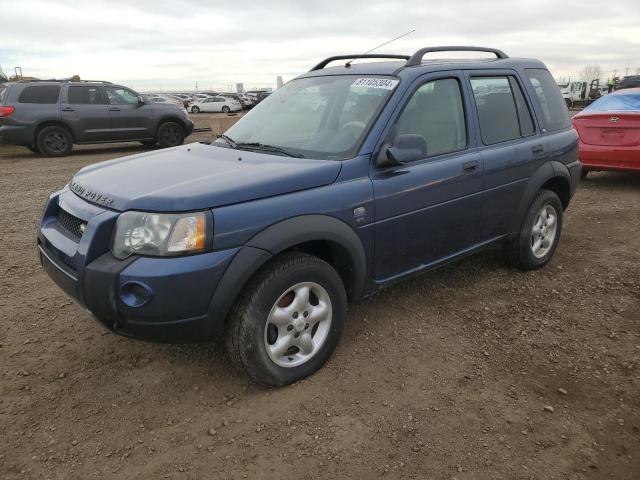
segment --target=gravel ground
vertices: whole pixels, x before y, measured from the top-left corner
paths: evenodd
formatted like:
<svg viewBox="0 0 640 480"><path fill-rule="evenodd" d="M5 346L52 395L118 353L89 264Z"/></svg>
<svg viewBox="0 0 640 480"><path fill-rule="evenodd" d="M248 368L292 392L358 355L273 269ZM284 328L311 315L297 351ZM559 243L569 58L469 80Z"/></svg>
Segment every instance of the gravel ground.
<svg viewBox="0 0 640 480"><path fill-rule="evenodd" d="M35 251L35 229L45 198L84 165L144 150L140 145L79 146L68 159L45 159L19 148L0 146L1 237L0 262L0 478L9 479L277 479L376 478L461 479L639 479L640 470L640 175L594 173L581 186L566 215L562 240L553 260L544 270L523 273L506 267L497 248L387 289L350 307L347 331L331 361L313 377L281 390L260 389L231 369L219 345L171 346L144 343L108 334L49 280L38 264ZM207 139L201 133L189 141Z"/></svg>

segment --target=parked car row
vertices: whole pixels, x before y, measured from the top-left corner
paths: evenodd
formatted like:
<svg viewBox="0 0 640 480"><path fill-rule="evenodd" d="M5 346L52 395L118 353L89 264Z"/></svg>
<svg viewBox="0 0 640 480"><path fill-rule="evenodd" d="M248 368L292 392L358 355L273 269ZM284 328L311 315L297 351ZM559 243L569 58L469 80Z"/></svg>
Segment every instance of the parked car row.
<svg viewBox="0 0 640 480"><path fill-rule="evenodd" d="M239 94L231 92L218 92L210 91L194 93L148 93L144 96L150 101L156 103L173 103L181 105L190 113L209 112L223 112L228 113L251 108L258 104L268 96L272 92L261 90L257 91L248 91L243 94Z"/></svg>

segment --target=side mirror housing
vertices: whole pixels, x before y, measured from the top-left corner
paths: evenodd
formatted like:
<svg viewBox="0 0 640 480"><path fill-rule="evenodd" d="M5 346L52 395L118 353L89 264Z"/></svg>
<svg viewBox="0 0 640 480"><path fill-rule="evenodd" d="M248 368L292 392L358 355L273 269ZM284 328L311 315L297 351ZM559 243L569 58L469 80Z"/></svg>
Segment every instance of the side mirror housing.
<svg viewBox="0 0 640 480"><path fill-rule="evenodd" d="M147 103L145 99L141 96L138 96L138 105L139 107L145 105Z"/></svg>
<svg viewBox="0 0 640 480"><path fill-rule="evenodd" d="M393 144L383 148L378 161L378 166L384 167L404 164L419 160L426 157L427 153L427 143L423 136L414 134L401 134L394 137Z"/></svg>

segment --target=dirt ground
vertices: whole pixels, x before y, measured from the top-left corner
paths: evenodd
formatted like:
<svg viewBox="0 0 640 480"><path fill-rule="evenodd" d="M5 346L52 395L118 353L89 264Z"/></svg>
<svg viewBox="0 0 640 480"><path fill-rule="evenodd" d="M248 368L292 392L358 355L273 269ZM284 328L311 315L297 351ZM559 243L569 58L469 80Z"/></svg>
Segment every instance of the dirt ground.
<svg viewBox="0 0 640 480"><path fill-rule="evenodd" d="M505 268L499 248L400 284L351 306L346 333L330 362L314 376L287 388L271 390L256 387L230 368L220 345L171 346L144 343L107 334L78 306L70 301L43 272L35 256L35 230L45 198L84 165L145 150L141 145L79 146L68 159L46 159L20 148L0 146L0 472L1 479L341 479L640 479L640 175L595 173L583 183L566 215L562 240L553 261L543 270L527 273ZM206 139L209 134L198 134L189 141Z"/></svg>

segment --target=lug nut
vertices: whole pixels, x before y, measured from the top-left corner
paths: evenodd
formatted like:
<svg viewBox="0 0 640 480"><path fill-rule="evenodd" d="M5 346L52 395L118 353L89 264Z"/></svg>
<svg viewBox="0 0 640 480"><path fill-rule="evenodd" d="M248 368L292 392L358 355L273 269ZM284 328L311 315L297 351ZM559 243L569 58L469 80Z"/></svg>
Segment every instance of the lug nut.
<svg viewBox="0 0 640 480"><path fill-rule="evenodd" d="M305 329L308 329L309 328L309 324L307 322L305 325Z"/></svg>
<svg viewBox="0 0 640 480"><path fill-rule="evenodd" d="M292 331L294 327L292 326L294 325L288 325L287 327L287 331Z"/></svg>
<svg viewBox="0 0 640 480"><path fill-rule="evenodd" d="M298 312L294 312L293 314L293 318L295 319L298 318L299 315Z"/></svg>
<svg viewBox="0 0 640 480"><path fill-rule="evenodd" d="M307 318L309 314L308 311L305 311L303 314L304 317Z"/></svg>
<svg viewBox="0 0 640 480"><path fill-rule="evenodd" d="M299 331L298 333L297 331L294 335L295 338L298 338L300 335Z"/></svg>

